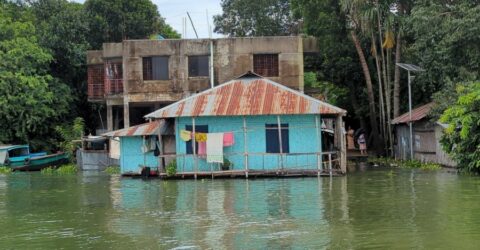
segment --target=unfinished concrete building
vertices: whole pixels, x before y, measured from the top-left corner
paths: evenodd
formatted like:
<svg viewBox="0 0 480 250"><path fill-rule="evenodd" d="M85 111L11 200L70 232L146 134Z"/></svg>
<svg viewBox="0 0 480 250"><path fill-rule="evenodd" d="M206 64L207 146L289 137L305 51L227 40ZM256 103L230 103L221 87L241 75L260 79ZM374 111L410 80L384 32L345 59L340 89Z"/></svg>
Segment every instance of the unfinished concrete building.
<svg viewBox="0 0 480 250"><path fill-rule="evenodd" d="M251 71L296 90L303 91L304 66L303 62L304 54L318 51L314 39L298 37L252 37L246 38L197 39L135 40L126 40L121 43L104 43L102 50L87 52L88 75L88 101L106 105L106 128L109 131L142 123L145 121L143 116L155 110L216 85L226 82L246 72Z"/></svg>

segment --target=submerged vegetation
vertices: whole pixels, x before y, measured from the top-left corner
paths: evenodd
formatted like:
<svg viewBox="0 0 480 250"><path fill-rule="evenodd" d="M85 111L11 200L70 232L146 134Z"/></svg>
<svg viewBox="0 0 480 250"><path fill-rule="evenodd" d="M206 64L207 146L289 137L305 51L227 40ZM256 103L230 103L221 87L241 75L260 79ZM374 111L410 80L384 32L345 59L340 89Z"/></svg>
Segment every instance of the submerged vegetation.
<svg viewBox="0 0 480 250"><path fill-rule="evenodd" d="M433 170L437 170L441 168L442 167L438 164L434 163L424 163L417 160L397 160L390 158L385 158L382 157L378 158L370 158L368 159L368 163L373 164L391 167L409 168L412 169Z"/></svg>
<svg viewBox="0 0 480 250"><path fill-rule="evenodd" d="M112 175L116 175L120 174L120 167L116 165L110 165L112 166L108 166L104 171L104 172Z"/></svg>
<svg viewBox="0 0 480 250"><path fill-rule="evenodd" d="M74 164L65 164L67 165L63 165L57 168L53 167L50 167L42 169L41 172L43 174L47 174L51 175L54 174L63 175L67 175L76 174L78 171L78 169L76 165Z"/></svg>

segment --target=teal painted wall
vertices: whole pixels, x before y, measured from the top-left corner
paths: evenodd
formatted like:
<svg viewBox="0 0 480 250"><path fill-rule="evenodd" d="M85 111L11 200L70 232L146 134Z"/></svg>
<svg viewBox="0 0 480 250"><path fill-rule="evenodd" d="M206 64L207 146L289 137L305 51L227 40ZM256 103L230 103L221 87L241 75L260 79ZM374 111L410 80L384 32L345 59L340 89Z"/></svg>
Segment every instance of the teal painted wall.
<svg viewBox="0 0 480 250"><path fill-rule="evenodd" d="M247 140L249 156L248 161L250 170L271 170L278 169L280 165L280 157L277 155L255 155L255 153L266 153L265 124L277 124L277 116L248 116L246 120L248 132L247 133ZM285 116L281 116L281 124L287 123L289 126L289 141L290 153L312 153L320 151L319 144L320 139L317 133L315 119L315 115L289 115ZM235 144L230 147L224 147L224 153L229 160L234 163L233 169L238 170L244 170L244 158L243 154L244 150L243 119L239 116L229 116L225 117L198 117L194 120L196 125L208 125L208 133L221 132L234 132ZM313 155L288 155L283 157L284 168L291 169L317 169L317 156ZM194 171L194 162L193 155L177 156L177 172L184 172ZM219 170L218 164L208 164L205 159L198 159L198 171L202 171ZM178 155L185 155L186 151L186 143L179 138L179 133L176 133L176 151ZM192 119L181 117L176 119L176 131L184 130L186 125L192 125Z"/></svg>
<svg viewBox="0 0 480 250"><path fill-rule="evenodd" d="M134 136L132 137L120 137L120 166L122 174L127 173L140 173L141 170L140 165L145 165L152 168L156 168L158 165L158 158L154 156L154 152L150 151L144 154L141 149L143 142L142 136Z"/></svg>

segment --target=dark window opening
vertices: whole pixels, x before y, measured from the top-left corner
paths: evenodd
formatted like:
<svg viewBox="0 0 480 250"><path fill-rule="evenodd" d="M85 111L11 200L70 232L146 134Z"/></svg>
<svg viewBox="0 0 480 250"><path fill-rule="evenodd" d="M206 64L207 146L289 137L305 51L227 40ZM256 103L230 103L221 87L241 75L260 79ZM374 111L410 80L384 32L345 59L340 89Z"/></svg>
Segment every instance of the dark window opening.
<svg viewBox="0 0 480 250"><path fill-rule="evenodd" d="M188 67L189 77L208 76L209 76L209 56L189 56L188 59Z"/></svg>
<svg viewBox="0 0 480 250"><path fill-rule="evenodd" d="M281 153L280 148L279 131L278 124L267 124L265 125L266 129L266 153ZM289 133L288 124L281 124L282 148L282 153L289 153Z"/></svg>
<svg viewBox="0 0 480 250"><path fill-rule="evenodd" d="M262 76L268 77L272 77L279 76L278 54L258 54L253 56L254 61L253 59L254 68L254 72Z"/></svg>
<svg viewBox="0 0 480 250"><path fill-rule="evenodd" d="M144 57L142 60L143 80L168 80L169 78L169 69L168 65L169 61L169 57L167 56L155 56L153 57Z"/></svg>
<svg viewBox="0 0 480 250"><path fill-rule="evenodd" d="M196 125L195 128L195 132L208 133L208 125ZM193 154L192 140L191 140L187 142L186 143L186 154ZM193 129L192 125L186 125L185 128L188 131L193 131ZM196 150L196 154L198 154L198 143L196 142L195 148Z"/></svg>

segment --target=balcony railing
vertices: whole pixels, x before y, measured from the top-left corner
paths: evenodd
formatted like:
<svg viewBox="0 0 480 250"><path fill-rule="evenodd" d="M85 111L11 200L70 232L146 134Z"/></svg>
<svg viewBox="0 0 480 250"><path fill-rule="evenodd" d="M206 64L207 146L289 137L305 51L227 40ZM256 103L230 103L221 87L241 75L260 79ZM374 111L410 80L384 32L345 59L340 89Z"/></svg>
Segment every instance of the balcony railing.
<svg viewBox="0 0 480 250"><path fill-rule="evenodd" d="M88 84L88 96L89 98L94 99L103 98L104 96L104 84Z"/></svg>
<svg viewBox="0 0 480 250"><path fill-rule="evenodd" d="M123 79L110 79L106 78L105 81L105 95L119 94L123 93Z"/></svg>

